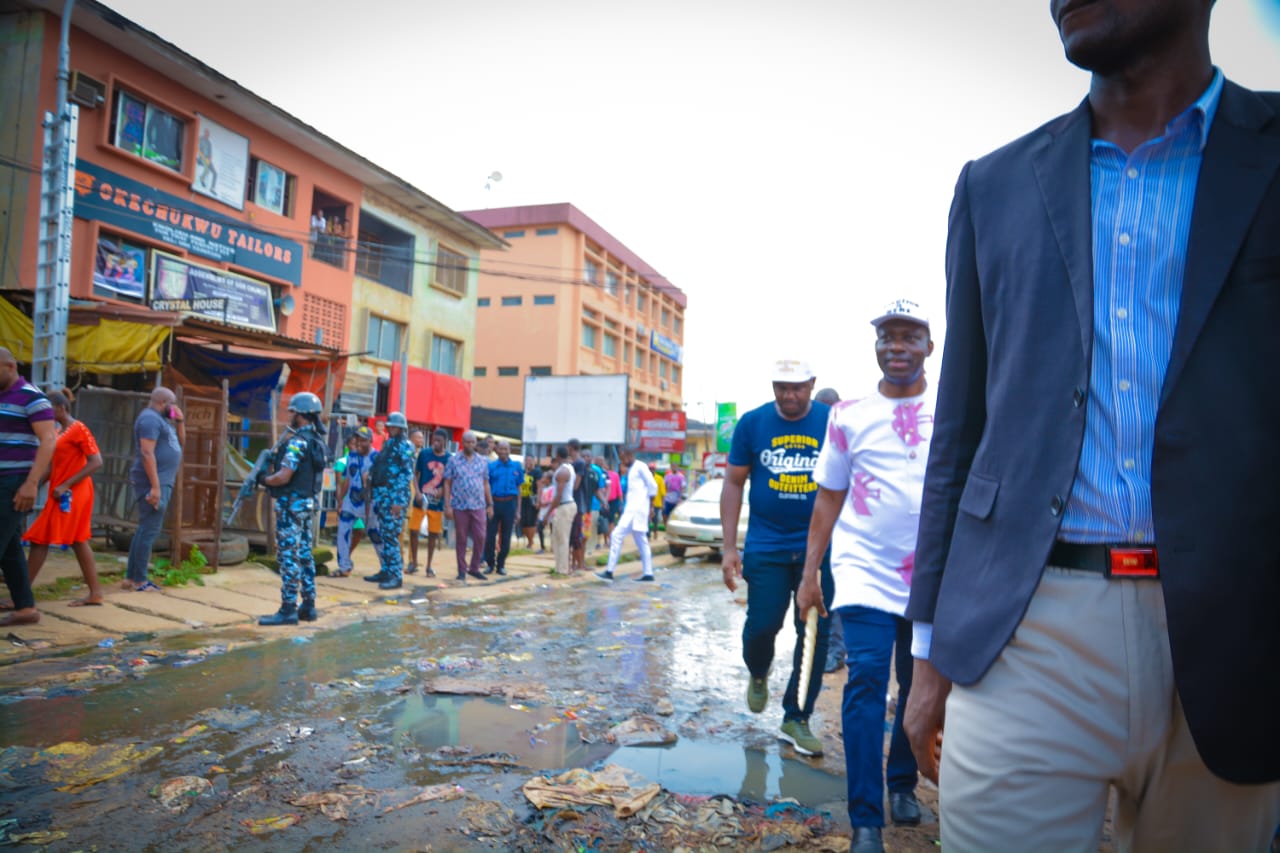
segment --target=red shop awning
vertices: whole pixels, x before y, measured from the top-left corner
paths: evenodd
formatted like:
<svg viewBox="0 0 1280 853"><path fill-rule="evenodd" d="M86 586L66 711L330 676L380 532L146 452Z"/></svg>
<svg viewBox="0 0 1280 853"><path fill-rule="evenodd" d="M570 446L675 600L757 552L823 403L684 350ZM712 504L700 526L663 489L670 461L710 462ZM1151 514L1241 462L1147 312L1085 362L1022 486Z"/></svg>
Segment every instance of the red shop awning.
<svg viewBox="0 0 1280 853"><path fill-rule="evenodd" d="M418 367L409 366L405 416L409 422L464 430L469 428L471 412L471 382ZM396 363L392 366L389 391L389 409L394 410L399 407L401 369L400 364Z"/></svg>

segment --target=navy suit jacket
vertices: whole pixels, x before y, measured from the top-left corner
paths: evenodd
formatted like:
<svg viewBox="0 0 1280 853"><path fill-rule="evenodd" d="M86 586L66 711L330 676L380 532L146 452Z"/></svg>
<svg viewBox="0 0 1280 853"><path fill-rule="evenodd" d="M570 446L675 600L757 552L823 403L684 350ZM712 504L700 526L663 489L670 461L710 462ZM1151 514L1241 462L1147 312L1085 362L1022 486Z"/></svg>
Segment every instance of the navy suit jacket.
<svg viewBox="0 0 1280 853"><path fill-rule="evenodd" d="M979 681L1016 630L1038 584L1075 477L1083 440L1092 348L1093 286L1090 187L1090 113L1086 104L963 169L950 213L947 247L947 328L908 618L933 623L931 663L962 686ZM1256 783L1280 778L1280 740L1273 731L1280 704L1280 347L1280 94L1252 92L1226 81L1204 152L1193 211L1180 309L1156 422L1152 463L1153 512L1176 683L1197 749L1213 773L1233 782Z"/></svg>

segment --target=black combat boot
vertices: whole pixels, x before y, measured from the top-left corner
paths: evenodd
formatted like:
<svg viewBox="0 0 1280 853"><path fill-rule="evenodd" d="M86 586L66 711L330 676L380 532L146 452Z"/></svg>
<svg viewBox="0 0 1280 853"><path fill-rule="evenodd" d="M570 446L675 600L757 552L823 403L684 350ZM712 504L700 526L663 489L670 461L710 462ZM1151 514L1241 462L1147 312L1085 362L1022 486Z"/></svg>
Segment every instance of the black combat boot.
<svg viewBox="0 0 1280 853"><path fill-rule="evenodd" d="M317 620L318 616L315 606L315 602L314 598L303 598L297 612L297 616L298 620L306 622L313 622Z"/></svg>
<svg viewBox="0 0 1280 853"><path fill-rule="evenodd" d="M280 608L276 613L262 617L258 620L258 624L262 626L297 625L299 620L299 612L297 606L291 603L286 604L282 604Z"/></svg>

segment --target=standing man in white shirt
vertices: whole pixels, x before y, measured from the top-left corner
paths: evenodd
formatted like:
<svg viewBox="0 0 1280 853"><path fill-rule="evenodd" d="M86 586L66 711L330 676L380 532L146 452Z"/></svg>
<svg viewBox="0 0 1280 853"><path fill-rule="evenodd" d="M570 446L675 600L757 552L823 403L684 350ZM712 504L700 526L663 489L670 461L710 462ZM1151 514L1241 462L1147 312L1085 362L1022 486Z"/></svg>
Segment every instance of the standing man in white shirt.
<svg viewBox="0 0 1280 853"><path fill-rule="evenodd" d="M918 768L903 728L903 715L912 682L911 625L903 616L909 595L920 507L934 411L934 394L924 374L924 362L933 350L928 320L913 301L899 299L875 319L877 359L883 375L874 394L835 405L813 477L819 488L809 529L805 568L795 605L802 614L814 605L824 613L819 567L830 545L834 593L831 606L842 623L848 674L843 697L843 732L853 853L881 853L884 816L883 732L891 661L895 667L900 693L890 741L887 771L891 816L895 824L919 824L920 810L915 795Z"/></svg>
<svg viewBox="0 0 1280 853"><path fill-rule="evenodd" d="M628 470L624 508L610 538L610 547L607 565L604 571L595 573L597 577L606 581L613 581L615 570L625 536L630 533L636 543L642 562L642 574L633 579L639 581L654 581L654 575L651 550L647 537L649 513L653 498L657 493L656 481L645 463L635 460L635 448L625 447L620 450L620 464Z"/></svg>

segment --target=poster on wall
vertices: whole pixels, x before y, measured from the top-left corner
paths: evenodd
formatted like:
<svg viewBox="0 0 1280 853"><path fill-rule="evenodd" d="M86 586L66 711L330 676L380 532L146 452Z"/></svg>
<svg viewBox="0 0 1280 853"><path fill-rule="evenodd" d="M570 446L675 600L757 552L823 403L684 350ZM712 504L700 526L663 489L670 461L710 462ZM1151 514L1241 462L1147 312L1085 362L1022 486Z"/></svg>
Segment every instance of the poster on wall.
<svg viewBox="0 0 1280 853"><path fill-rule="evenodd" d="M246 180L249 157L249 143L247 138L224 127L202 115L198 114L195 179L191 189L223 202L237 209L243 209L246 187Z"/></svg>
<svg viewBox="0 0 1280 853"><path fill-rule="evenodd" d="M95 259L93 282L96 290L106 291L100 295L113 296L141 301L145 299L146 249L114 238L101 237L98 242Z"/></svg>
<svg viewBox="0 0 1280 853"><path fill-rule="evenodd" d="M284 199L287 176L284 170L259 159L256 163L256 173L254 177L254 203L260 207L271 211L277 214L284 215Z"/></svg>
<svg viewBox="0 0 1280 853"><path fill-rule="evenodd" d="M268 284L222 270L195 264L178 257L153 251L152 289L150 303L155 310L191 313L222 322L275 333L276 325L272 291Z"/></svg>

